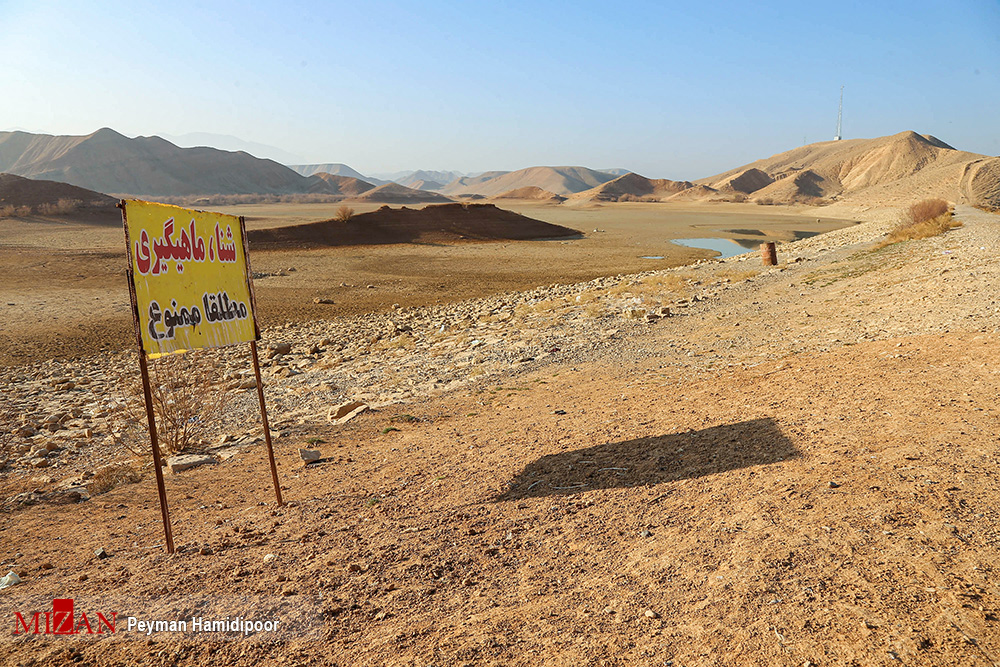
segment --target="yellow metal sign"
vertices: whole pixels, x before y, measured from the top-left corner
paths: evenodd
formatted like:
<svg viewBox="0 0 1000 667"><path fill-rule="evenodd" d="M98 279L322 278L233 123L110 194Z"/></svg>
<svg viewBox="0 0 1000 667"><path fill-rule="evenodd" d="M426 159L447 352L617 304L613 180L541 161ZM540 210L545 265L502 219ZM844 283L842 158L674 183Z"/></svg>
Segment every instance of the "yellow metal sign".
<svg viewBox="0 0 1000 667"><path fill-rule="evenodd" d="M253 311L253 300L243 225L241 218L223 214L191 210L169 205L127 199L124 203L124 217L130 269L129 275L134 291L138 327L144 353L156 356L197 348L216 347L257 340L259 336Z"/></svg>

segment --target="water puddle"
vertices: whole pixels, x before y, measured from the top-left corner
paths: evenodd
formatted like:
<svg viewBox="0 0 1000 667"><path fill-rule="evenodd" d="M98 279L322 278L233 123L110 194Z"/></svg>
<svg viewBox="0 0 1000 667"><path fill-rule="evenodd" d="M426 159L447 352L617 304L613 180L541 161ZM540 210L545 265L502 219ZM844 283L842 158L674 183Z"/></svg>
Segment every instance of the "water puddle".
<svg viewBox="0 0 1000 667"><path fill-rule="evenodd" d="M640 258L645 259L657 259L657 260L661 259L665 259L665 257L663 256L640 256Z"/></svg>
<svg viewBox="0 0 1000 667"><path fill-rule="evenodd" d="M671 242L678 245L695 248L711 250L720 253L720 258L732 257L738 255L748 252L748 248L740 243L729 239L715 238L688 238L686 239L672 239ZM754 244L759 245L759 241L755 241Z"/></svg>

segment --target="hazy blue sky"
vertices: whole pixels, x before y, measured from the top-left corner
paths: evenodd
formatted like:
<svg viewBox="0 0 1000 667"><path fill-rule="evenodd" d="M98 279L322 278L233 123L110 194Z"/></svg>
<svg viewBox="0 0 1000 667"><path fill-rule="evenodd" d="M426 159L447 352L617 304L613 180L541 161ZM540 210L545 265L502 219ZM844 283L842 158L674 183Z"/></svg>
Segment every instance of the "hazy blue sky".
<svg viewBox="0 0 1000 667"><path fill-rule="evenodd" d="M58 134L86 134L106 125L128 135L212 132L277 146L315 162L344 162L365 173L421 168L462 170L513 169L540 164L630 168L650 177L698 178L800 145L834 137L840 85L845 85L844 138L881 136L909 129L934 135L961 149L996 155L1000 153L1000 8L998 0L875 2L526 2L369 1L359 2L111 2L0 0L0 130L15 127Z"/></svg>

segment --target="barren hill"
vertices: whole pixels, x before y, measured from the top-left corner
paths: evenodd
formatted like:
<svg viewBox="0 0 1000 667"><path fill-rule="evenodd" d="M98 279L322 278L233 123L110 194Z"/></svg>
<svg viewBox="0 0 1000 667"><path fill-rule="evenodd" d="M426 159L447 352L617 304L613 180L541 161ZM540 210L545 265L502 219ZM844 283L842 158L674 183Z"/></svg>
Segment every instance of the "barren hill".
<svg viewBox="0 0 1000 667"><path fill-rule="evenodd" d="M372 184L357 178L332 174L324 172L318 172L308 177L314 182L315 186L311 191L317 193L341 195L348 197L355 197L374 188Z"/></svg>
<svg viewBox="0 0 1000 667"><path fill-rule="evenodd" d="M506 199L525 200L560 203L567 198L534 186L526 186L494 196L493 199Z"/></svg>
<svg viewBox="0 0 1000 667"><path fill-rule="evenodd" d="M575 201L597 201L606 202L629 201L662 201L671 196L693 187L693 183L686 181L674 181L667 179L650 179L631 172L595 187L575 194L569 198Z"/></svg>
<svg viewBox="0 0 1000 667"><path fill-rule="evenodd" d="M255 230L248 232L249 241L256 247L275 248L288 247L370 245L414 242L472 240L486 241L499 240L521 240L573 236L579 234L577 230L536 220L489 204L468 204L450 203L428 206L422 209L393 209L385 206L373 212L356 215L346 222L332 220L271 229Z"/></svg>
<svg viewBox="0 0 1000 667"><path fill-rule="evenodd" d="M339 163L324 163L322 164L304 164L290 165L289 168L304 176L310 176L321 172L339 176L350 177L369 182L374 182L376 181L364 175L345 164ZM385 181L379 181L376 185L383 184Z"/></svg>
<svg viewBox="0 0 1000 667"><path fill-rule="evenodd" d="M408 188L427 191L436 191L441 189L445 186L439 182L431 180L416 180L406 183Z"/></svg>
<svg viewBox="0 0 1000 667"><path fill-rule="evenodd" d="M0 132L0 170L26 177L58 181L101 192L147 196L172 196L263 193L276 194L308 192L311 184L307 179L277 162L257 158L242 152L229 152L211 148L180 148L159 137L128 138L110 129L105 128L86 136L37 135L24 132Z"/></svg>
<svg viewBox="0 0 1000 667"><path fill-rule="evenodd" d="M846 199L856 203L885 205L900 204L927 196L939 196L960 203L1000 207L1000 159L957 150L933 136L907 131L887 137L822 142L793 149L696 182L720 191L748 194L752 200L772 199L777 202L787 203L815 198Z"/></svg>
<svg viewBox="0 0 1000 667"><path fill-rule="evenodd" d="M417 189L441 189L445 184L449 183L462 176L461 172L448 171L426 170L418 170L410 172L404 172L401 174L396 174L391 180L405 186ZM432 184L439 186L437 187L426 187ZM426 184L422 187L419 183Z"/></svg>
<svg viewBox="0 0 1000 667"><path fill-rule="evenodd" d="M78 208L105 209L115 210L118 200L102 193L55 181L31 179L7 173L0 173L0 206L29 207L36 210L40 207L59 204L60 200L75 202Z"/></svg>
<svg viewBox="0 0 1000 667"><path fill-rule="evenodd" d="M448 197L432 192L410 188L396 183L389 183L368 191L356 198L359 201L393 204L422 203L441 203L452 201Z"/></svg>
<svg viewBox="0 0 1000 667"><path fill-rule="evenodd" d="M498 177L511 173L508 171L488 171L475 176L459 177L446 184L443 190L449 193L453 192L458 195L473 194L479 194L477 187Z"/></svg>
<svg viewBox="0 0 1000 667"><path fill-rule="evenodd" d="M611 174L594 170L584 167L530 167L529 168L501 174L487 179L485 174L474 181L467 179L459 179L447 185L442 191L449 195L470 194L474 193L486 196L493 196L524 187L533 186L561 195L567 195L583 191L617 178Z"/></svg>

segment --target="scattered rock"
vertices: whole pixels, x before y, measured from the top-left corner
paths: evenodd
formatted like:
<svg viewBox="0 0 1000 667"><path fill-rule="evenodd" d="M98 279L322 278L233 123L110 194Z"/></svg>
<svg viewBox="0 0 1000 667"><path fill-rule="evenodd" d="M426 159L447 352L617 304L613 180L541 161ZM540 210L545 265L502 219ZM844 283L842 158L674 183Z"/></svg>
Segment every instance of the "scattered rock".
<svg viewBox="0 0 1000 667"><path fill-rule="evenodd" d="M652 532L648 530L642 530L640 534L641 537L648 538L653 536Z"/></svg>
<svg viewBox="0 0 1000 667"><path fill-rule="evenodd" d="M292 346L291 343L276 343L269 348L268 354L268 358L273 358L280 355L286 355L291 353Z"/></svg>
<svg viewBox="0 0 1000 667"><path fill-rule="evenodd" d="M366 404L358 401L350 401L331 408L328 414L328 419L331 423L338 424L343 424L369 409Z"/></svg>
<svg viewBox="0 0 1000 667"><path fill-rule="evenodd" d="M321 453L315 450L303 449L300 448L298 451L300 457L306 464L317 461L321 458Z"/></svg>
<svg viewBox="0 0 1000 667"><path fill-rule="evenodd" d="M175 455L167 459L167 465L170 471L175 474L201 465L218 463L214 456L206 455L188 454L186 455Z"/></svg>
<svg viewBox="0 0 1000 667"><path fill-rule="evenodd" d="M333 299L325 298L320 298L318 297L313 299L314 304L332 305L336 303Z"/></svg>
<svg viewBox="0 0 1000 667"><path fill-rule="evenodd" d="M840 484L835 481L830 480L828 484L830 488L839 488Z"/></svg>
<svg viewBox="0 0 1000 667"><path fill-rule="evenodd" d="M263 561L265 564L269 564L273 562L277 559L277 555L272 553L268 554L263 557Z"/></svg>
<svg viewBox="0 0 1000 667"><path fill-rule="evenodd" d="M655 619L660 617L660 614L652 610L647 609L644 613L644 617L651 619Z"/></svg>
<svg viewBox="0 0 1000 667"><path fill-rule="evenodd" d="M356 563L351 563L346 568L349 573L358 573L362 572L362 566Z"/></svg>
<svg viewBox="0 0 1000 667"><path fill-rule="evenodd" d="M110 554L102 547L95 550L95 556L99 559L105 559L110 557Z"/></svg>

